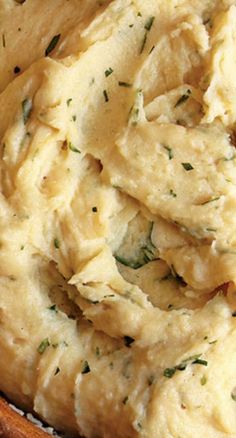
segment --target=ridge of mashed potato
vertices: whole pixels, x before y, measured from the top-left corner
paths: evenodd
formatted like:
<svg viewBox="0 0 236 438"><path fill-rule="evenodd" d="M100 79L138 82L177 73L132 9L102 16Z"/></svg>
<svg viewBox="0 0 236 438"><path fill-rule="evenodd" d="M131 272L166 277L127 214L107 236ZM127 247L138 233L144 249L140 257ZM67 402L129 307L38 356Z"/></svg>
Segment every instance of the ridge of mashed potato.
<svg viewBox="0 0 236 438"><path fill-rule="evenodd" d="M236 103L236 0L103 0L27 0L23 1L3 0L0 4L0 155L0 389L18 406L35 412L50 425L73 436L112 438L235 438L236 434L236 317L236 165L235 142Z"/></svg>

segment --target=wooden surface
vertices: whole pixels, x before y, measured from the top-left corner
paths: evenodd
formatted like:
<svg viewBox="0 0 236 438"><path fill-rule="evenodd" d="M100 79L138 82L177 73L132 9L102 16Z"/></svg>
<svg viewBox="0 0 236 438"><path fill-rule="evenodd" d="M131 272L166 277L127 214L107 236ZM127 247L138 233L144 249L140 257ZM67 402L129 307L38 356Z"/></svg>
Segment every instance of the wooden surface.
<svg viewBox="0 0 236 438"><path fill-rule="evenodd" d="M50 435L46 433L32 423L24 417L23 417L8 406L8 403L0 396L0 438L50 438Z"/></svg>

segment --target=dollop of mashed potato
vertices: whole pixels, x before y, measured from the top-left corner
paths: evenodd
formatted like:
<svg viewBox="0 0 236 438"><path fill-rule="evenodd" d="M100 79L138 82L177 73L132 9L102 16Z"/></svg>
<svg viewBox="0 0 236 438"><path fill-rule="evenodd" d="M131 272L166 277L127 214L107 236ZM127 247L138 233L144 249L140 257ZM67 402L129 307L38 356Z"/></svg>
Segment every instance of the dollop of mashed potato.
<svg viewBox="0 0 236 438"><path fill-rule="evenodd" d="M19 406L33 411L55 428L77 436L109 438L217 438L236 437L236 199L236 158L235 147L236 97L236 0L230 0L67 0L2 0L0 6L0 291L0 390Z"/></svg>

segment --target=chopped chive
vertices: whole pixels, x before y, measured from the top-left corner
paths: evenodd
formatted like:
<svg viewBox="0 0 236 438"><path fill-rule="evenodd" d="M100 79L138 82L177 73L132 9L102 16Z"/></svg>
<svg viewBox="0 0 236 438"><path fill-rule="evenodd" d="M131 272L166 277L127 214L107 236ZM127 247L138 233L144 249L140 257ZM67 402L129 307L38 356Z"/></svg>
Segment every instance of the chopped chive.
<svg viewBox="0 0 236 438"><path fill-rule="evenodd" d="M118 81L118 84L119 86L128 88L132 87L132 84L122 81Z"/></svg>
<svg viewBox="0 0 236 438"><path fill-rule="evenodd" d="M70 141L68 145L69 149L73 152L80 153L82 152L74 146Z"/></svg>
<svg viewBox="0 0 236 438"><path fill-rule="evenodd" d="M69 98L69 100L68 98L66 102L68 107L69 107L73 99L71 98Z"/></svg>
<svg viewBox="0 0 236 438"><path fill-rule="evenodd" d="M216 201L220 199L220 196L218 196L213 198L212 198L200 204L201 205L205 205L212 202Z"/></svg>
<svg viewBox="0 0 236 438"><path fill-rule="evenodd" d="M81 374L86 374L90 372L91 371L88 363L86 359L83 364L83 365L82 369Z"/></svg>
<svg viewBox="0 0 236 438"><path fill-rule="evenodd" d="M54 247L57 249L61 248L60 247L60 242L58 238L55 238L54 241Z"/></svg>
<svg viewBox="0 0 236 438"><path fill-rule="evenodd" d="M54 376L58 374L60 371L60 367L59 369L58 365L54 373Z"/></svg>
<svg viewBox="0 0 236 438"><path fill-rule="evenodd" d="M129 348L131 344L135 341L135 339L129 336L124 336L124 342L125 346L127 346Z"/></svg>
<svg viewBox="0 0 236 438"><path fill-rule="evenodd" d="M190 171L194 169L194 167L189 163L181 163L183 167L186 171Z"/></svg>
<svg viewBox="0 0 236 438"><path fill-rule="evenodd" d="M77 118L77 116L75 115L73 115L72 118L73 121L75 122Z"/></svg>
<svg viewBox="0 0 236 438"><path fill-rule="evenodd" d="M185 94L182 95L177 101L175 105L175 108L179 106L188 100L191 94L191 91L192 90L188 89Z"/></svg>
<svg viewBox="0 0 236 438"><path fill-rule="evenodd" d="M50 342L49 342L48 338L45 338L40 344L37 349L37 350L39 354L43 354L48 347L50 346Z"/></svg>
<svg viewBox="0 0 236 438"><path fill-rule="evenodd" d="M54 36L51 40L48 46L45 51L45 55L46 57L53 51L57 44L60 38L61 34L58 34Z"/></svg>
<svg viewBox="0 0 236 438"><path fill-rule="evenodd" d="M105 101L106 102L110 101L109 100L109 98L106 90L103 90L103 93Z"/></svg>
<svg viewBox="0 0 236 438"><path fill-rule="evenodd" d="M21 245L20 249L21 251L24 250L24 245Z"/></svg>
<svg viewBox="0 0 236 438"><path fill-rule="evenodd" d="M209 365L207 364L209 363L205 360L199 359L197 359L193 361L192 364L199 364L205 366Z"/></svg>
<svg viewBox="0 0 236 438"><path fill-rule="evenodd" d="M22 108L23 116L23 120L24 124L26 124L30 116L32 109L32 103L31 99L27 98L23 100L21 104Z"/></svg>
<svg viewBox="0 0 236 438"><path fill-rule="evenodd" d="M141 44L139 53L142 54L143 51L145 47L147 39L147 31L146 31L142 40L142 43Z"/></svg>
<svg viewBox="0 0 236 438"><path fill-rule="evenodd" d="M144 26L147 31L150 31L152 26L155 19L155 18L156 17L153 16L149 17L149 18L146 23L145 26Z"/></svg>
<svg viewBox="0 0 236 438"><path fill-rule="evenodd" d="M6 46L6 42L5 35L3 32L2 37L2 45L4 49Z"/></svg>
<svg viewBox="0 0 236 438"><path fill-rule="evenodd" d="M207 379L205 375L203 376L202 377L200 381L201 385L203 386L207 383Z"/></svg>
<svg viewBox="0 0 236 438"><path fill-rule="evenodd" d="M106 70L105 71L105 76L107 77L113 73L113 69L110 67Z"/></svg>
<svg viewBox="0 0 236 438"><path fill-rule="evenodd" d="M168 378L172 378L176 371L176 368L166 368L163 373L164 376Z"/></svg>
<svg viewBox="0 0 236 438"><path fill-rule="evenodd" d="M235 402L236 400L236 392L235 387L234 389L231 393L231 397Z"/></svg>

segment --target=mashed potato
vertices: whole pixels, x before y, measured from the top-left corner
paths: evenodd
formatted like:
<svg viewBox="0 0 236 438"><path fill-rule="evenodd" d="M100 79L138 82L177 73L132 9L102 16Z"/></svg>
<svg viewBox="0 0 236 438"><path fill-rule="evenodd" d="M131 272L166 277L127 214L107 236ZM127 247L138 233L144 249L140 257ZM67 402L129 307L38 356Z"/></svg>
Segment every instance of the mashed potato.
<svg viewBox="0 0 236 438"><path fill-rule="evenodd" d="M236 0L104 0L28 0L22 1L2 0L0 4L0 109L0 154L0 388L16 405L35 412L54 428L77 436L109 438L236 438L236 433L236 239L236 162L234 129L236 121Z"/></svg>

